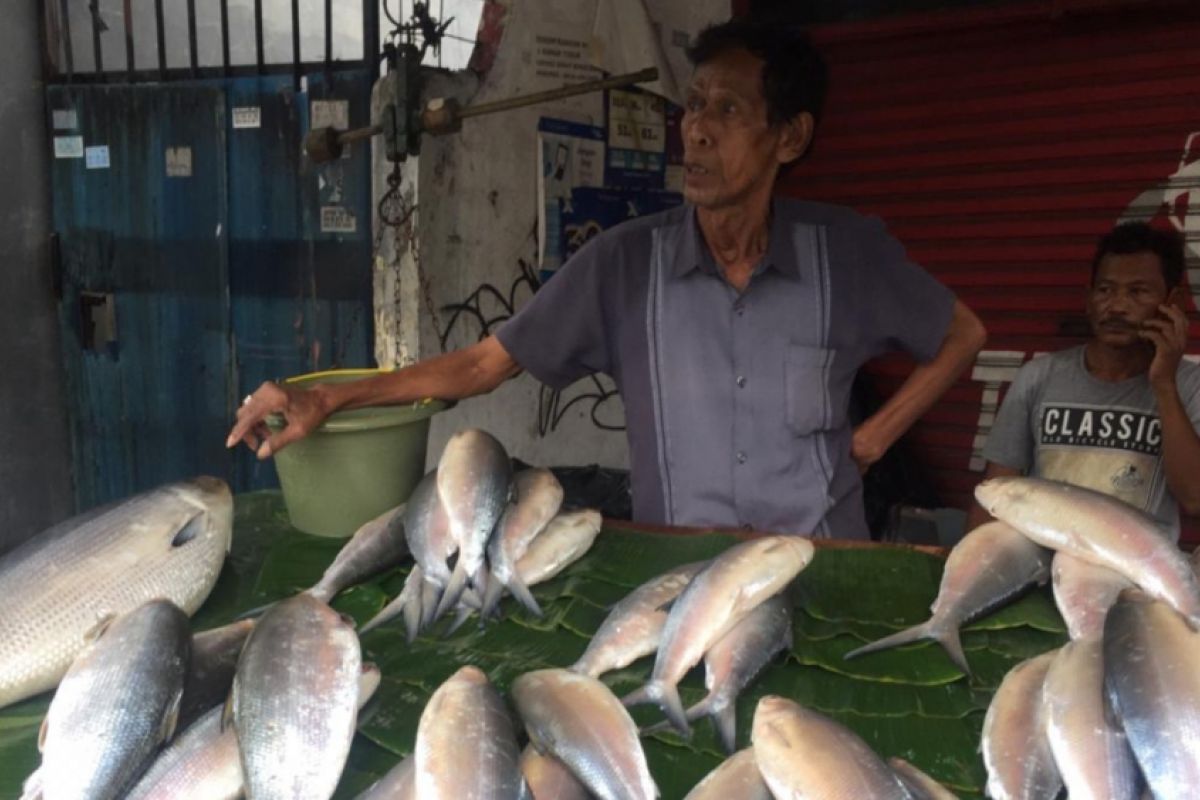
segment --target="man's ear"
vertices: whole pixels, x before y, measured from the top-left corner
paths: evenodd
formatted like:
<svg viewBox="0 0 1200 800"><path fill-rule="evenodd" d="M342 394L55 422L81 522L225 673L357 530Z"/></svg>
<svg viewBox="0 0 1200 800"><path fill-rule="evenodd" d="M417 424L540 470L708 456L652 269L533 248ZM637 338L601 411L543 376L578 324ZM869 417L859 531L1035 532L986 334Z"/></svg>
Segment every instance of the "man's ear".
<svg viewBox="0 0 1200 800"><path fill-rule="evenodd" d="M1175 306L1181 310L1186 310L1186 304L1188 292L1187 288L1183 286L1176 286L1168 292L1166 299L1166 304Z"/></svg>
<svg viewBox="0 0 1200 800"><path fill-rule="evenodd" d="M777 160L781 165L790 163L801 157L808 149L812 141L815 129L815 121L813 115L808 112L800 112L782 124L781 136L777 152Z"/></svg>

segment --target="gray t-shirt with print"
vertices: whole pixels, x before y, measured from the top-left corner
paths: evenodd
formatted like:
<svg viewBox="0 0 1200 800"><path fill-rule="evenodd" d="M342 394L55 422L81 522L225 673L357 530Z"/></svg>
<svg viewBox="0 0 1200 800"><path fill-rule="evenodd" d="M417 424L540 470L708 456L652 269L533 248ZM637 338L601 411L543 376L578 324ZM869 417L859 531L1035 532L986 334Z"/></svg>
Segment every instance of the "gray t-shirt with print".
<svg viewBox="0 0 1200 800"><path fill-rule="evenodd" d="M1146 375L1117 382L1099 380L1086 369L1083 345L1034 359L1021 367L1002 404L982 455L989 461L1032 475L1075 484L1113 495L1155 516L1173 539L1179 540L1179 505L1167 487L1162 455L1162 435L1156 400ZM1193 425L1200 431L1200 367L1185 361L1180 366L1176 384Z"/></svg>

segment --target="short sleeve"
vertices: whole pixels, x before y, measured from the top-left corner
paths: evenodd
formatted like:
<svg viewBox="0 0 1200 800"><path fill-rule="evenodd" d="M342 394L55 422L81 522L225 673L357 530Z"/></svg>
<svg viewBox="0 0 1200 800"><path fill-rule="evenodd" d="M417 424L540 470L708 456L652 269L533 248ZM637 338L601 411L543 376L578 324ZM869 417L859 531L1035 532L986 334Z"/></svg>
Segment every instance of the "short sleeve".
<svg viewBox="0 0 1200 800"><path fill-rule="evenodd" d="M1021 367L1012 385L1007 392L993 424L983 451L984 460L1003 466L1029 473L1033 468L1035 446L1033 431L1032 416L1036 411L1037 400L1035 396L1040 372L1038 362L1032 361Z"/></svg>
<svg viewBox="0 0 1200 800"><path fill-rule="evenodd" d="M534 297L497 331L497 337L511 357L526 371L552 388L562 389L579 379L595 372L611 373L612 357L605 313L606 295L614 282L603 278L613 269L617 251L609 242L610 237L602 235L586 245L538 289Z"/></svg>
<svg viewBox="0 0 1200 800"><path fill-rule="evenodd" d="M1190 380L1181 380L1178 384L1180 388L1181 397L1187 413L1194 429L1200 432L1200 369L1191 369L1189 372Z"/></svg>

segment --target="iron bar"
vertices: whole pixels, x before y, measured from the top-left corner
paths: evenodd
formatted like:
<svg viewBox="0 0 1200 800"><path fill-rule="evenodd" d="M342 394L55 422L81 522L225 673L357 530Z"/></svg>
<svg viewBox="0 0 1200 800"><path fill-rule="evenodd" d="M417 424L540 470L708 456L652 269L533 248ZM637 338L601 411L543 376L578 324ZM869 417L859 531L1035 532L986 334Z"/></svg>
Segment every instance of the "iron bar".
<svg viewBox="0 0 1200 800"><path fill-rule="evenodd" d="M125 41L126 56L127 60L127 78L131 83L131 78L135 68L135 52L133 31L132 8L132 0L124 0L123 5L123 14Z"/></svg>
<svg viewBox="0 0 1200 800"><path fill-rule="evenodd" d="M228 0L221 0L220 5L220 25L222 56L222 66L227 75L230 67L229 18Z"/></svg>
<svg viewBox="0 0 1200 800"><path fill-rule="evenodd" d="M161 75L165 77L167 71L166 58L165 35L163 0L155 0L156 27L157 47L157 56L158 68Z"/></svg>
<svg viewBox="0 0 1200 800"><path fill-rule="evenodd" d="M198 55L195 4L195 0L187 0L186 8L187 12L188 37L190 64L193 76L198 72Z"/></svg>

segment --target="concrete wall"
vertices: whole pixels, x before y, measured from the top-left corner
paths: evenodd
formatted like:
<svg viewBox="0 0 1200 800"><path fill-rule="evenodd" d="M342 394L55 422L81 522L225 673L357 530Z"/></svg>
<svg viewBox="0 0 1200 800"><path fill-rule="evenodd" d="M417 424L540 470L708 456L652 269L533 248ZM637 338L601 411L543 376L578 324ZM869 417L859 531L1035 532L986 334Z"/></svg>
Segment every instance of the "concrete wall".
<svg viewBox="0 0 1200 800"><path fill-rule="evenodd" d="M540 116L604 125L602 93L574 99L466 120L460 133L438 138L424 137L413 201L418 203L406 257L397 258L385 247L386 257L376 263L377 354L382 365L402 365L418 354L422 359L443 351L439 335L448 331L445 346L451 350L477 341L484 331L474 315L461 315L455 322L445 306L469 300L487 283L507 298L514 286L517 309L531 297L529 286L518 283L521 260L537 269L536 129ZM465 103L482 103L560 86L563 81L538 75L536 35L546 33L588 40L593 63L613 73L674 62L676 72L686 73L680 47L665 46L657 59L651 51L654 39L679 42L678 30L729 16L729 0L664 0L643 5L642 0L509 0L496 60L481 82L460 75L431 80L429 96L452 95ZM593 414L606 425L623 425L623 409L610 379L584 380L567 389L557 401L560 408L580 397L552 430L539 423L539 404L548 413L549 391L524 374L488 396L472 399L434 420L428 456L434 463L450 434L464 427L481 427L495 434L517 458L543 465L599 464L616 468L629 465L624 431L605 430L593 423ZM488 319L507 316L505 305L486 294L478 297L478 310ZM377 158L377 187L390 166ZM412 325L414 309L420 314L419 326Z"/></svg>
<svg viewBox="0 0 1200 800"><path fill-rule="evenodd" d="M57 328L49 265L50 208L47 165L48 141L45 123L37 9L35 0L22 0L8 7L0 33L0 52L5 53L5 68L0 71L0 183L6 190L0 193L0 552L50 524L71 513L69 463Z"/></svg>

